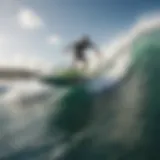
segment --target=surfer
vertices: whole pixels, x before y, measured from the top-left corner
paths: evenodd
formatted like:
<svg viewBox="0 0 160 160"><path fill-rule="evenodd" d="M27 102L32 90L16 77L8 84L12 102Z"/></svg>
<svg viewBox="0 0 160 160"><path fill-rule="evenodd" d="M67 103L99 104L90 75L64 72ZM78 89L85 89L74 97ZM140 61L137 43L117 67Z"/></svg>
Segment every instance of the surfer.
<svg viewBox="0 0 160 160"><path fill-rule="evenodd" d="M73 44L70 48L74 49L73 50L73 67L77 67L79 63L80 62L83 66L84 67L86 68L88 65L87 59L86 56L86 50L90 48L94 49L94 50L98 57L100 54L100 53L97 48L95 44L93 43L89 37L85 35L86 36L84 36L80 39L74 43Z"/></svg>

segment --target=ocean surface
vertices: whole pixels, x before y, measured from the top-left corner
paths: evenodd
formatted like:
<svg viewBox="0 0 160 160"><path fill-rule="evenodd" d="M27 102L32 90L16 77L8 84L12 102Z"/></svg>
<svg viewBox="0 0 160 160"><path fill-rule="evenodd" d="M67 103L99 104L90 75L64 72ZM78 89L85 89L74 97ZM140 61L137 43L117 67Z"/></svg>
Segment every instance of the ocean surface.
<svg viewBox="0 0 160 160"><path fill-rule="evenodd" d="M123 75L118 77L107 76L105 72L99 77L88 82L70 87L62 87L47 85L37 80L25 81L18 81L10 82L3 84L1 81L0 94L0 159L4 160L92 160L160 160L159 146L160 142L160 84L160 28L154 25L148 29L141 27L143 32L138 32L136 36L127 43L127 52L130 56L130 64L125 68L127 69ZM121 48L118 54L122 54Z"/></svg>

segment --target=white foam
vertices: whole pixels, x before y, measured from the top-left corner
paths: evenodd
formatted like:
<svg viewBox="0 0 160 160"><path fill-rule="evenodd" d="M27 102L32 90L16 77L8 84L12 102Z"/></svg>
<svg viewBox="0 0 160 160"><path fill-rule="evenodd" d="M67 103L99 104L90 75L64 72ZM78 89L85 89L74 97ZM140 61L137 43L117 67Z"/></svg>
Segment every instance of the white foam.
<svg viewBox="0 0 160 160"><path fill-rule="evenodd" d="M111 60L114 63L112 69L109 71L113 73L113 75L119 74L119 75L123 74L126 69L128 66L130 58L131 52L131 47L136 38L143 35L155 30L156 29L160 29L160 14L156 13L149 16L150 15L140 17L138 21L127 31L124 32L126 33L121 33L121 36L119 36L109 43L102 46L103 58L103 63L109 63Z"/></svg>

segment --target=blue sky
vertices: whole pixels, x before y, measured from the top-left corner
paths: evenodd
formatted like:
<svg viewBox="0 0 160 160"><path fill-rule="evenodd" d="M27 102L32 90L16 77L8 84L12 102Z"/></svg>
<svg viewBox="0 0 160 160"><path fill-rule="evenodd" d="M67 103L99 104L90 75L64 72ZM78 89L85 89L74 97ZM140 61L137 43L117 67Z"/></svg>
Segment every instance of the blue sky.
<svg viewBox="0 0 160 160"><path fill-rule="evenodd" d="M71 42L83 34L88 34L97 44L101 45L107 43L111 39L117 34L122 31L124 31L134 24L138 17L149 12L156 11L160 9L160 0L0 0L0 39L1 55L5 54L11 59L16 55L25 55L32 56L44 59L51 62L53 61L54 63L64 57L61 53L64 46Z"/></svg>

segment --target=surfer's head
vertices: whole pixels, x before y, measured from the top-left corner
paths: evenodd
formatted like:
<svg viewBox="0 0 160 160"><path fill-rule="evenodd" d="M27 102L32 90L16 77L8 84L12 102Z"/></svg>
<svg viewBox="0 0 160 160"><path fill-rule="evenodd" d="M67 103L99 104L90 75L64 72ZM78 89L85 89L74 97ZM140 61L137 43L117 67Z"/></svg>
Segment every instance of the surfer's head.
<svg viewBox="0 0 160 160"><path fill-rule="evenodd" d="M89 41L89 39L90 39L88 35L83 35L81 39L83 40L81 41Z"/></svg>

